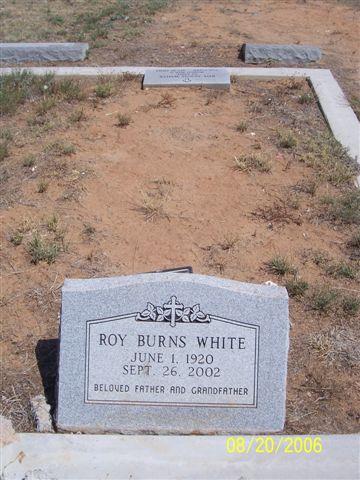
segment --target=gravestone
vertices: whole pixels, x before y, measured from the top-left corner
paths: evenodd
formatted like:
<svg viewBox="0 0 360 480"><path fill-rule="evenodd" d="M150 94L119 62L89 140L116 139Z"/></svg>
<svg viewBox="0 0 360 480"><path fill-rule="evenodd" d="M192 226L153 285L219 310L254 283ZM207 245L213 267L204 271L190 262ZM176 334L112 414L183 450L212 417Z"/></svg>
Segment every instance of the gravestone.
<svg viewBox="0 0 360 480"><path fill-rule="evenodd" d="M0 58L2 62L17 63L34 61L39 62L75 61L81 61L85 59L89 46L87 43L82 43L76 42L74 43L0 43Z"/></svg>
<svg viewBox="0 0 360 480"><path fill-rule="evenodd" d="M286 380L288 341L288 297L285 287L249 284L213 277L184 273L152 273L130 276L83 280L66 280L62 290L57 418L57 427L63 431L140 433L219 434L250 432L279 431L283 429L285 414Z"/></svg>
<svg viewBox="0 0 360 480"><path fill-rule="evenodd" d="M257 64L272 61L272 62L295 63L306 63L319 61L321 58L321 51L318 47L305 45L284 45L262 44L251 44L247 43L242 45L239 56L245 63Z"/></svg>
<svg viewBox="0 0 360 480"><path fill-rule="evenodd" d="M230 74L226 68L188 68L162 68L150 70L146 70L143 81L143 88L158 87L199 87L199 86L217 89L230 89Z"/></svg>

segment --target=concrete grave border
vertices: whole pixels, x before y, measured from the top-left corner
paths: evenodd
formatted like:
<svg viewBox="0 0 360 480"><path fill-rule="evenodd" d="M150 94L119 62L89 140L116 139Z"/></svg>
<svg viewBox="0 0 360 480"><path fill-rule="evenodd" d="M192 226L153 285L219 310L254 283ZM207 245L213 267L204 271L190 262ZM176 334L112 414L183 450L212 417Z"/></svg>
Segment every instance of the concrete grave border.
<svg viewBox="0 0 360 480"><path fill-rule="evenodd" d="M324 116L335 138L347 149L350 156L360 164L360 124L345 95L329 69L289 68L264 68L260 67L250 68L242 68L225 67L232 76L255 80L268 80L282 78L306 78L314 90ZM117 75L128 73L143 75L146 71L164 68L177 70L190 67L159 67L131 66L105 67L32 67L16 69L12 68L0 68L0 75L8 74L14 71L29 71L37 75L42 75L50 72L60 76L88 76ZM355 183L360 187L360 174ZM191 67L201 69L205 67Z"/></svg>
<svg viewBox="0 0 360 480"><path fill-rule="evenodd" d="M251 436L231 437L243 439L248 450L243 453L226 453L227 436L162 436L92 435L20 433L7 445L2 447L2 465L0 475L3 480L28 479L90 480L101 479L115 480L132 478L143 479L186 479L213 480L222 479L235 480L240 478L255 479L273 478L285 480L295 480L300 478L319 479L358 479L359 459L359 435L293 435ZM301 447L310 438L313 442L316 437L321 439L322 451L318 453L312 452L306 453ZM266 444L270 439L270 445L281 446L276 452L266 453ZM300 446L298 453L285 453L286 448L289 444L293 451L296 445ZM256 451L260 445L260 452Z"/></svg>

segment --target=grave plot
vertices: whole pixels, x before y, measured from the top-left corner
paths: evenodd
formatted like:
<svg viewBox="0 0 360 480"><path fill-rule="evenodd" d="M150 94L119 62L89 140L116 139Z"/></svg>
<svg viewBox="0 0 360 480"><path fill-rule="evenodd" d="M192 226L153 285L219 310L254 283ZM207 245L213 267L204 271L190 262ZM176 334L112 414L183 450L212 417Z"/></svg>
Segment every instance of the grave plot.
<svg viewBox="0 0 360 480"><path fill-rule="evenodd" d="M140 78L127 75L96 80L60 79L16 74L2 79L1 159L2 271L4 287L2 293L4 370L2 404L3 414L12 418L18 430L29 431L34 429L28 407L28 398L44 390L54 404L60 287L65 279L125 275L191 264L196 273L223 277L244 282L261 283L270 280L287 287L290 297L290 347L287 380L286 433L356 432L358 401L354 385L359 353L356 348L359 312L359 191L354 186L356 166L330 134L306 80L255 82L234 79L229 92L198 88L142 90Z"/></svg>

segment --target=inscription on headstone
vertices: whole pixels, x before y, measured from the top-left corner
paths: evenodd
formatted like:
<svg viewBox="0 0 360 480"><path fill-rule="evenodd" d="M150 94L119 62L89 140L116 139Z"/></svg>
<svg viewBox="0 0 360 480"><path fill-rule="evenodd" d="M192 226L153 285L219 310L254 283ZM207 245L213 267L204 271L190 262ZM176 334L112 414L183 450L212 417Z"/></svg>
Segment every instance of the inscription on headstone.
<svg viewBox="0 0 360 480"><path fill-rule="evenodd" d="M80 280L68 280L63 287L57 421L60 429L69 431L138 433L145 432L168 433L231 433L281 430L284 425L286 372L288 341L288 300L286 291L283 287L247 284L211 277L178 273L154 273L108 279Z"/></svg>
<svg viewBox="0 0 360 480"><path fill-rule="evenodd" d="M146 70L144 77L143 84L143 88L158 87L171 87L202 86L210 88L223 89L230 89L230 75L227 69L223 68L159 68L161 69Z"/></svg>

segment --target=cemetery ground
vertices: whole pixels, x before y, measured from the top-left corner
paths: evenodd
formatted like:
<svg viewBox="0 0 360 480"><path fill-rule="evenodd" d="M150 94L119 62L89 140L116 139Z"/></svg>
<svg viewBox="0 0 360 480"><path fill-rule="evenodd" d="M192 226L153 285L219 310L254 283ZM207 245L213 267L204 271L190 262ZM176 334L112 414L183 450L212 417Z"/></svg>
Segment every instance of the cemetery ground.
<svg viewBox="0 0 360 480"><path fill-rule="evenodd" d="M327 2L310 0L289 0L282 2L275 0L243 0L218 0L214 2L203 0L94 0L77 0L75 5L73 1L53 0L49 3L32 2L30 17L27 3L22 0L13 0L6 4L0 13L2 24L0 35L1 42L88 42L90 46L87 59L80 64L92 66L101 65L189 66L239 67L238 51L242 43L269 43L315 45L323 49L323 58L316 66L322 68L329 68L341 84L354 110L359 113L360 107L357 57L360 7L356 0L331 0Z"/></svg>
<svg viewBox="0 0 360 480"><path fill-rule="evenodd" d="M58 338L60 291L64 278L83 278L130 274L191 264L195 272L255 283L270 280L287 287L290 295L290 349L287 386L286 433L356 433L359 419L358 346L360 306L359 285L360 246L360 195L354 184L356 165L331 135L306 80L248 81L233 78L230 92L205 89L163 89L141 90L141 78L130 75L94 79L58 78L16 73L2 78L0 165L2 290L1 294L3 379L1 403L3 415L11 418L19 432L34 430L28 399L44 390L50 402L54 401L57 343L43 341Z"/></svg>

